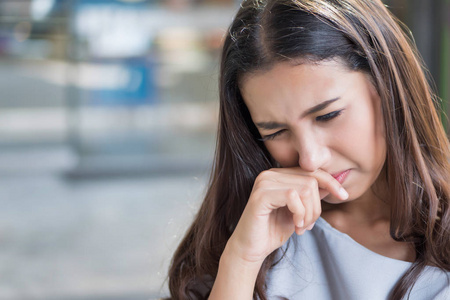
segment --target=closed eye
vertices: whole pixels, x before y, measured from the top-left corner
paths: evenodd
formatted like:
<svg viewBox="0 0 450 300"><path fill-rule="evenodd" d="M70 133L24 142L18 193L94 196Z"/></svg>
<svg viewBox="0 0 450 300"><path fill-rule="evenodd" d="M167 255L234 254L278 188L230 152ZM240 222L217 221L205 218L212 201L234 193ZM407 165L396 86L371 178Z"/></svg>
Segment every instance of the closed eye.
<svg viewBox="0 0 450 300"><path fill-rule="evenodd" d="M342 110L334 111L330 113L320 116L316 117L316 121L323 122L329 121L335 118L340 115L343 111L343 108Z"/></svg>
<svg viewBox="0 0 450 300"><path fill-rule="evenodd" d="M272 134L262 136L260 139L257 140L263 141L263 142L268 140L272 140L276 137L285 132L286 132L286 129L281 129L283 130L280 130Z"/></svg>
<svg viewBox="0 0 450 300"><path fill-rule="evenodd" d="M341 110L331 112L327 114L320 116L316 117L316 121L321 122L326 122L331 120L341 115L344 110L345 109L341 109ZM279 136L287 131L285 128L274 133L267 135L265 135L258 139L259 140L264 142L265 141L272 140Z"/></svg>

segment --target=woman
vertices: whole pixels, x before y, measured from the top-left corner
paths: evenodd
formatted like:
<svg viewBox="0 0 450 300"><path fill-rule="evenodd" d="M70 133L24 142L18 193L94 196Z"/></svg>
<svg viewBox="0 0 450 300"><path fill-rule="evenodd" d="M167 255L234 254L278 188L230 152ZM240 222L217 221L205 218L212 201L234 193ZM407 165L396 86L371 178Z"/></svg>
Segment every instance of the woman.
<svg viewBox="0 0 450 300"><path fill-rule="evenodd" d="M450 211L449 144L435 108L436 99L427 83L414 48L380 0L264 0L260 1L244 1L226 36L222 57L220 85L220 120L214 169L205 199L195 220L176 252L169 273L169 286L173 299L249 299L253 298L322 299L446 299L450 296Z"/></svg>

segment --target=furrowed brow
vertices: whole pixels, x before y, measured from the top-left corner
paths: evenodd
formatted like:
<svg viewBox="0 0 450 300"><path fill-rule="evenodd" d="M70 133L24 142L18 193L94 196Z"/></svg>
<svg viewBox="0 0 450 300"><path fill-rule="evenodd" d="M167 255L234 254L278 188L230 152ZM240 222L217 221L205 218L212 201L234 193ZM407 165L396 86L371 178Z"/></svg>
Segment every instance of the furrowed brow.
<svg viewBox="0 0 450 300"><path fill-rule="evenodd" d="M330 105L334 102L340 99L339 97L333 99L325 101L309 109L305 112L302 114L302 118L308 115L313 114L320 111L324 109ZM282 123L274 122L258 122L256 123L255 124L257 128L264 130L272 130L286 127L287 125Z"/></svg>
<svg viewBox="0 0 450 300"><path fill-rule="evenodd" d="M307 111L302 114L302 118L308 115L313 114L320 111L324 109L330 105L334 102L340 99L339 97L333 99L325 101L307 110Z"/></svg>
<svg viewBox="0 0 450 300"><path fill-rule="evenodd" d="M286 127L286 124L279 123L275 122L259 122L254 124L260 129L269 130L277 129L281 128Z"/></svg>

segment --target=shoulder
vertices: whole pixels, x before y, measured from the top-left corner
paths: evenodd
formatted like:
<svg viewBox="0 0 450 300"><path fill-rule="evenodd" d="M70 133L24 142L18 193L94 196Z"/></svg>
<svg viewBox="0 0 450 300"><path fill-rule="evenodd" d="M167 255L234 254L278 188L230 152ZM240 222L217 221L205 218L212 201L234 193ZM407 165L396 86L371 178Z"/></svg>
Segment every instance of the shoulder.
<svg viewBox="0 0 450 300"><path fill-rule="evenodd" d="M450 299L450 272L442 270L436 267L428 266L423 270L418 279L412 290L411 295L411 299L424 299L445 300Z"/></svg>

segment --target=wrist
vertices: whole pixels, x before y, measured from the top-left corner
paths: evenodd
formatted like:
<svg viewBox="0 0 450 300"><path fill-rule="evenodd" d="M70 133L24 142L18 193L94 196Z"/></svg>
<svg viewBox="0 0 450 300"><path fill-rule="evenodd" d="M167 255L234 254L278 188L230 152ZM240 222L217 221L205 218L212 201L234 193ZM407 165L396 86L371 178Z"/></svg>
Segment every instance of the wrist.
<svg viewBox="0 0 450 300"><path fill-rule="evenodd" d="M248 245L245 241L243 242L238 238L236 236L232 235L228 241L225 248L223 253L230 257L234 257L234 259L240 261L244 265L250 268L255 267L260 268L265 259L268 255L267 251L262 247L258 245Z"/></svg>
<svg viewBox="0 0 450 300"><path fill-rule="evenodd" d="M243 255L241 249L234 244L230 240L226 246L224 250L220 259L219 264L226 264L232 266L236 266L243 271L247 273L254 273L258 274L264 260L260 258L250 258Z"/></svg>
<svg viewBox="0 0 450 300"><path fill-rule="evenodd" d="M241 258L234 250L231 243L228 243L224 250L220 259L218 273L213 288L210 295L210 300L232 299L239 300L246 300L253 299L253 295L256 279L262 264L262 261L249 261Z"/></svg>

